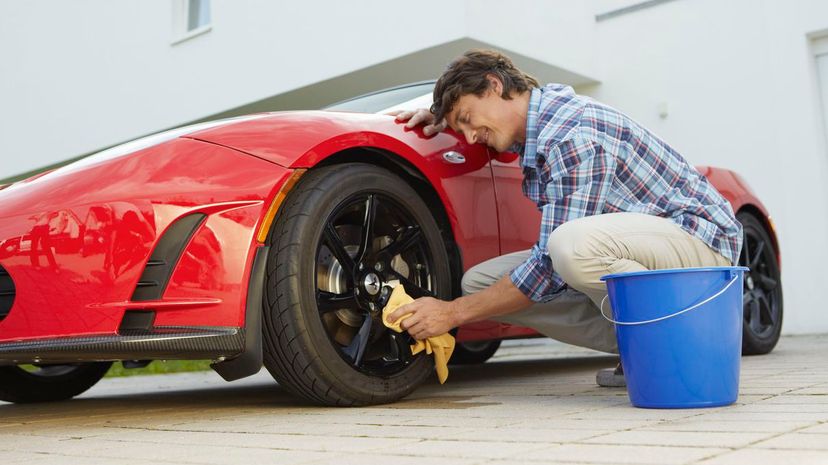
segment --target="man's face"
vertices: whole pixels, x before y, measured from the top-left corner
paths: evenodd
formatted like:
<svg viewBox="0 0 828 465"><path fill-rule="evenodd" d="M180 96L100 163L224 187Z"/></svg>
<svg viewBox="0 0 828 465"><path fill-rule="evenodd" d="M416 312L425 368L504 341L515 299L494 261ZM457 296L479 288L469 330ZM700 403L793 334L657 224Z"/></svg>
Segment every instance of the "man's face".
<svg viewBox="0 0 828 465"><path fill-rule="evenodd" d="M517 141L522 140L523 136L525 116L515 112L514 106L509 104L514 100L504 100L498 92L498 82L479 97L472 94L463 95L458 100L451 111L446 116L447 123L453 130L464 135L468 143L482 143L499 152L505 151Z"/></svg>

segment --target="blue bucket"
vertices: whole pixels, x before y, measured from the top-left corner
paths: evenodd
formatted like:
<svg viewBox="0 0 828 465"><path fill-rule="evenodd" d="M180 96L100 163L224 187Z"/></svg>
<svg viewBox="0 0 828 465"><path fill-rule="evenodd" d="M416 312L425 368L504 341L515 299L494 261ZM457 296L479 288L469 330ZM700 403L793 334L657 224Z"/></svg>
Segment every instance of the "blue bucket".
<svg viewBox="0 0 828 465"><path fill-rule="evenodd" d="M604 301L601 306L602 315L614 324L629 397L633 406L647 408L690 408L723 406L734 403L738 397L743 313L742 281L745 267L705 267L620 273L602 276L601 280L606 281L613 317L609 318L604 312Z"/></svg>

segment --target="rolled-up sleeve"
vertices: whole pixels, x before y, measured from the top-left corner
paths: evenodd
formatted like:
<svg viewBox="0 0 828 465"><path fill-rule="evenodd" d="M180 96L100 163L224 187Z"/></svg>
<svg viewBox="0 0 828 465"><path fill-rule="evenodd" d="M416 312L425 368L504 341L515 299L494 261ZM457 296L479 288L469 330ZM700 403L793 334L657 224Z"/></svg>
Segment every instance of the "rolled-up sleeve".
<svg viewBox="0 0 828 465"><path fill-rule="evenodd" d="M548 243L550 235L557 227L566 222L583 217L602 213L604 208L616 166L616 161L614 156L606 152L598 145L587 139L577 137L546 148L548 155L547 161L549 172L548 176L549 180L544 187L549 202L541 207L542 215L539 240L533 247L529 258L511 272L510 277L513 284L530 299L536 302L546 301L563 288L566 282L554 271L554 266L548 253Z"/></svg>

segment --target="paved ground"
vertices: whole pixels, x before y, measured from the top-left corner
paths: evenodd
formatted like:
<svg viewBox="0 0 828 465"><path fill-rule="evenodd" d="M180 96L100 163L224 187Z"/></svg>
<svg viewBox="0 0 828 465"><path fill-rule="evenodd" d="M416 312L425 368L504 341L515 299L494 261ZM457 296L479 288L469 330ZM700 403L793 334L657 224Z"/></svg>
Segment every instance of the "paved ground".
<svg viewBox="0 0 828 465"><path fill-rule="evenodd" d="M274 384L266 373L234 383L225 383L214 373L148 376L105 380L79 399L50 405L24 406L0 404L0 464L144 464L149 463L246 464L423 464L614 463L637 464L828 464L828 336L784 337L772 355L744 358L739 403L722 409L652 410L631 408L623 389L598 388L593 383L595 369L614 364L614 358L541 340L528 341L502 349L493 361L477 367L453 369L447 385L431 383L398 404L368 408L341 409L309 407L295 401Z"/></svg>

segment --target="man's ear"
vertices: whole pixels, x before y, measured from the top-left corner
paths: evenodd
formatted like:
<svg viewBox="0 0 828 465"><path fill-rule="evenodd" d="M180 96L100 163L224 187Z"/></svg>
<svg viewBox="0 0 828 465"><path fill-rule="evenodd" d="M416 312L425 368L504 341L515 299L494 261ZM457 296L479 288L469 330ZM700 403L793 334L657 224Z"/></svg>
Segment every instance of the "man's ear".
<svg viewBox="0 0 828 465"><path fill-rule="evenodd" d="M502 98L503 96L503 85L500 79L496 75L492 74L487 74L486 77L489 82L489 89Z"/></svg>

